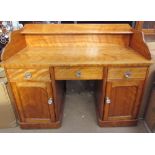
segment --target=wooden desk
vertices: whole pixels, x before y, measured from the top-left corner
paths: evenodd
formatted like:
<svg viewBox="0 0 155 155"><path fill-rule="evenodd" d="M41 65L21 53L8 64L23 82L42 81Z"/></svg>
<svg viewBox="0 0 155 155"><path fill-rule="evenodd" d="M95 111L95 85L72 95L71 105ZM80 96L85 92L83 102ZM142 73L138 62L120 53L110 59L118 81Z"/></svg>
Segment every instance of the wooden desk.
<svg viewBox="0 0 155 155"><path fill-rule="evenodd" d="M113 24L97 25L93 24L89 25L85 24L76 24L72 25L68 24L63 25L59 24L54 25L46 24L30 24L25 26L22 30L15 31L12 33L10 43L7 45L2 54L2 65L4 66L8 80L11 85L14 96L16 102L15 106L19 117L19 121L21 128L55 128L60 126L62 118L64 95L65 97L65 80L96 80L96 107L98 122L100 126L125 126L136 125L143 89L147 76L148 68L151 63L151 58L149 50L144 41L142 32L134 30L128 25L124 24Z"/></svg>

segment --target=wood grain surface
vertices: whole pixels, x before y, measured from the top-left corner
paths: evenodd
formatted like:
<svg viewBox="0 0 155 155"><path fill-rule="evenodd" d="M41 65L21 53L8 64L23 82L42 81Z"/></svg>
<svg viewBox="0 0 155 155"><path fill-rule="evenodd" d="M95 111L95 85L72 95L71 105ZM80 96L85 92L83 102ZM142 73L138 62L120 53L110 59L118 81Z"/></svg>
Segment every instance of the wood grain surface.
<svg viewBox="0 0 155 155"><path fill-rule="evenodd" d="M17 30L13 32L11 32L9 42L3 50L1 55L1 59L2 61L7 59L19 52L21 52L19 51L26 47L26 45L25 36L20 33L21 31L22 30Z"/></svg>
<svg viewBox="0 0 155 155"><path fill-rule="evenodd" d="M70 47L89 47L94 46L92 47L104 46L104 44L111 44L125 46L129 46L130 36L129 34L91 34L72 34L64 35L66 34L53 35L45 34L47 35L37 34L39 35L30 34L26 34L25 37L27 45L27 46L32 47Z"/></svg>
<svg viewBox="0 0 155 155"><path fill-rule="evenodd" d="M13 68L32 67L39 67L60 66L102 66L106 65L111 66L119 66L117 65L126 66L148 66L152 63L151 62L140 55L132 49L132 48L113 45L106 45L102 47L91 46L93 47L70 47L72 46L66 47L51 47L53 48L47 47L38 47L28 48L28 47L22 50L18 53L13 56L5 62L3 61L2 65L8 68Z"/></svg>
<svg viewBox="0 0 155 155"><path fill-rule="evenodd" d="M143 88L144 80L134 80L130 81L122 80L114 80L116 81L111 81L107 83L106 97L110 97L108 98L112 101L111 102L110 104L105 104L105 108L104 119L105 121L116 120L129 120L136 119L136 118L138 114L141 96Z"/></svg>
<svg viewBox="0 0 155 155"><path fill-rule="evenodd" d="M147 71L147 67L123 67L125 68L121 67L116 67L118 68L112 67L114 68L109 68L108 71L108 80L115 79L123 79L121 80L127 79L125 80L130 79L145 79ZM125 76L125 72L126 73L129 72L132 74L128 77L130 78L126 78Z"/></svg>
<svg viewBox="0 0 155 155"><path fill-rule="evenodd" d="M50 78L49 69L9 69L7 70L9 81L13 81L11 82L15 81L17 82L20 81L48 81L52 80ZM26 79L25 76L26 73L29 73L33 76L29 79Z"/></svg>
<svg viewBox="0 0 155 155"><path fill-rule="evenodd" d="M130 41L130 47L134 49L135 49L135 51L139 53L149 60L151 60L151 55L149 51L148 45L145 43L144 38L144 34L140 31L134 30L134 35L133 33Z"/></svg>
<svg viewBox="0 0 155 155"><path fill-rule="evenodd" d="M24 123L39 123L37 122L44 123L50 123L50 122L55 120L55 116L53 106L53 104L49 105L48 103L48 99L51 98L53 98L51 86L51 83L39 82L11 82L11 84L17 107L20 118L20 121Z"/></svg>
<svg viewBox="0 0 155 155"><path fill-rule="evenodd" d="M99 79L103 79L103 67L55 67L54 69L55 75L55 79L58 80L90 80ZM78 73L80 74L78 77Z"/></svg>
<svg viewBox="0 0 155 155"><path fill-rule="evenodd" d="M118 34L123 33L129 33L129 34L133 33L131 28L130 25L126 24L26 24L22 32L24 34L105 34L114 33Z"/></svg>

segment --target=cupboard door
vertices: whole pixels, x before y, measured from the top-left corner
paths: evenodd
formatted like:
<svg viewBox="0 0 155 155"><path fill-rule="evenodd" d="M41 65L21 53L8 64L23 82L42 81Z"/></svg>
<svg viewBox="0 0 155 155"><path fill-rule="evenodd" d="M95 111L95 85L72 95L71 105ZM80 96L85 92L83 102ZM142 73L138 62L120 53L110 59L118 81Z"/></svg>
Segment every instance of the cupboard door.
<svg viewBox="0 0 155 155"><path fill-rule="evenodd" d="M49 82L18 82L16 83L11 83L15 98L16 102L16 106L19 114L20 120L21 122L30 123L48 123L52 121L55 121L54 106L53 102L52 104L53 98L52 94L51 83Z"/></svg>
<svg viewBox="0 0 155 155"><path fill-rule="evenodd" d="M140 104L140 100L143 86L144 81L139 81L135 80L129 81L117 80L119 81L111 81L107 83L106 94L105 109L104 113L104 117L103 119L107 121L118 120L129 120L136 119L138 112Z"/></svg>

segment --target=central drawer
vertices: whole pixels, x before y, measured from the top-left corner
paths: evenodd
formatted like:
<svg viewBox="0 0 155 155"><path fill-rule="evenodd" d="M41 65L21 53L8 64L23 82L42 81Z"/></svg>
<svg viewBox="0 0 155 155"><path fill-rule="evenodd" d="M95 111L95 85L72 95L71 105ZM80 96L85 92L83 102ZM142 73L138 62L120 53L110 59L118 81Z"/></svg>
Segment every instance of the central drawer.
<svg viewBox="0 0 155 155"><path fill-rule="evenodd" d="M103 79L103 67L55 67L55 79L58 80L88 80Z"/></svg>

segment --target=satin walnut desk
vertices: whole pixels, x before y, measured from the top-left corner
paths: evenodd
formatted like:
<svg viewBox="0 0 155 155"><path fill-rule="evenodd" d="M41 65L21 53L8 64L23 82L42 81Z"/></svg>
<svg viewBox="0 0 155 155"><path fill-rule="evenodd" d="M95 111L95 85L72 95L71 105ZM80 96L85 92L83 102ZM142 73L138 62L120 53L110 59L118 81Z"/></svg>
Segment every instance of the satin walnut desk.
<svg viewBox="0 0 155 155"><path fill-rule="evenodd" d="M102 127L107 126L129 126L136 125L145 82L147 77L148 69L151 63L151 58L149 50L144 40L142 32L132 29L129 25L125 24L73 24L27 24L23 29L12 32L10 41L2 53L2 64L4 68L14 96L15 102L15 106L21 128L56 128L61 126L62 117L65 93L65 80L95 80L96 82L95 96L96 100L96 108L98 124Z"/></svg>

